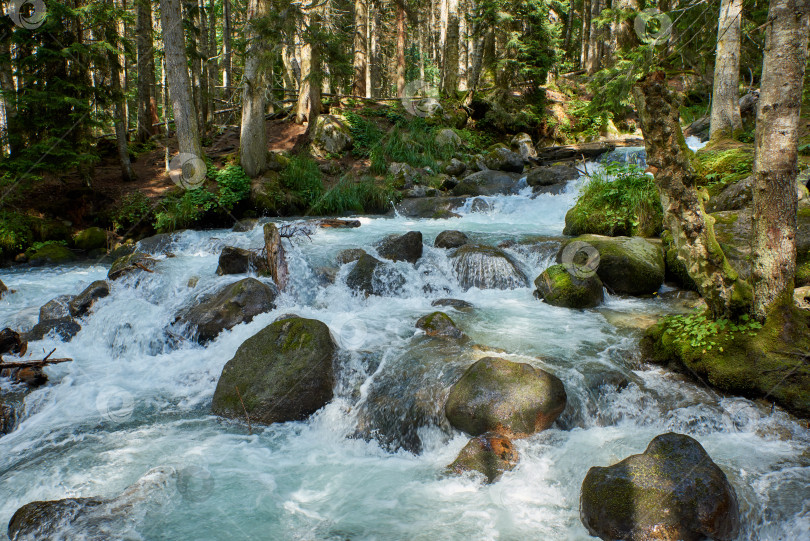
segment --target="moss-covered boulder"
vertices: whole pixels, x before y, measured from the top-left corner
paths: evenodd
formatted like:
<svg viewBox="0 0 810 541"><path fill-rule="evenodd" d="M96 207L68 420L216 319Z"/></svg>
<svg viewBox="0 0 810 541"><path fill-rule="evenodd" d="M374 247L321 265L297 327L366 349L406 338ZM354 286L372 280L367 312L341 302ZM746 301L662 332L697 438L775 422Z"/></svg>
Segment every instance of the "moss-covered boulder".
<svg viewBox="0 0 810 541"><path fill-rule="evenodd" d="M444 147L458 148L462 146L462 141L459 135L453 130L449 128L445 128L438 131L435 136L435 142L437 146Z"/></svg>
<svg viewBox="0 0 810 541"><path fill-rule="evenodd" d="M87 314L95 302L99 299L106 297L110 294L109 284L104 280L97 280L92 283L80 293L70 300L69 305L70 315L73 317L81 317Z"/></svg>
<svg viewBox="0 0 810 541"><path fill-rule="evenodd" d="M257 315L268 312L274 308L278 290L274 285L267 285L253 278L247 278L224 287L211 296L204 299L193 306L184 310L178 315L176 322L187 326L192 329L194 338L201 343L205 343L215 338L223 331L242 323L249 322Z"/></svg>
<svg viewBox="0 0 810 541"><path fill-rule="evenodd" d="M520 155L524 162L528 163L530 159L537 158L537 153L531 137L528 133L522 132L513 137L510 142L510 148Z"/></svg>
<svg viewBox="0 0 810 541"><path fill-rule="evenodd" d="M337 349L326 324L316 320L294 317L275 322L247 340L241 345L234 356L224 367L213 397L212 411L217 415L233 419L249 418L251 422L266 424L303 420L332 400L334 381L333 363Z"/></svg>
<svg viewBox="0 0 810 541"><path fill-rule="evenodd" d="M573 242L584 242L596 248L600 257L597 273L603 284L611 291L618 294L637 295L656 293L663 283L665 276L665 266L664 253L660 244L640 237L610 237L594 235L584 235L564 244L557 256L557 262L563 262Z"/></svg>
<svg viewBox="0 0 810 541"><path fill-rule="evenodd" d="M103 500L96 498L67 498L63 500L30 502L18 509L12 517L8 526L8 535L11 540L57 539L61 537L58 531L59 527L66 528L93 509L103 505Z"/></svg>
<svg viewBox="0 0 810 541"><path fill-rule="evenodd" d="M486 153L484 157L484 164L488 169L496 171L502 171L512 173L522 173L524 168L524 161L520 154L513 152L504 146L497 146Z"/></svg>
<svg viewBox="0 0 810 541"><path fill-rule="evenodd" d="M463 338L465 335L455 324L453 320L445 313L437 311L422 317L416 323L416 327L425 332L426 336L449 338Z"/></svg>
<svg viewBox="0 0 810 541"><path fill-rule="evenodd" d="M692 291L698 291L697 285L689 275L684 261L678 258L678 254L671 235L670 231L666 230L662 235L662 249L664 250L665 266L665 281L671 282L684 289Z"/></svg>
<svg viewBox="0 0 810 541"><path fill-rule="evenodd" d="M25 256L30 264L36 266L51 264L57 265L71 262L76 260L77 256L69 249L65 246L61 244L53 242L49 242L37 248L32 247L25 252Z"/></svg>
<svg viewBox="0 0 810 541"><path fill-rule="evenodd" d="M456 428L476 437L488 432L494 432L511 437L524 437L548 428L564 410L566 403L566 393L561 380L552 374L524 363L517 363L495 357L486 357L474 363L451 389L445 407L445 413L450 423Z"/></svg>
<svg viewBox="0 0 810 541"><path fill-rule="evenodd" d="M457 248L470 242L469 239L465 233L455 230L448 230L439 233L434 241L434 245L436 248L449 249Z"/></svg>
<svg viewBox="0 0 810 541"><path fill-rule="evenodd" d="M810 418L810 365L804 361L805 352L810 351L810 314L792 306L792 309L774 310L762 327L751 321L733 323L726 321L714 323L704 315L677 316L665 318L645 331L641 344L643 358L652 363L664 365L687 374L724 392L752 398L764 398L781 406L795 415Z"/></svg>
<svg viewBox="0 0 810 541"><path fill-rule="evenodd" d="M423 240L421 232L415 231L411 231L401 235L392 235L382 240L377 246L377 250L380 256L391 261L406 261L411 263L415 263L421 258L423 250Z"/></svg>
<svg viewBox="0 0 810 541"><path fill-rule="evenodd" d="M644 453L631 456L612 466L590 468L582 484L580 507L581 520L591 535L607 540L672 540L697 541L707 538L722 540L736 539L740 528L739 508L735 491L723 472L711 459L699 442L686 435L667 433L653 439Z"/></svg>
<svg viewBox="0 0 810 541"><path fill-rule="evenodd" d="M475 287L481 289L513 289L527 286L527 278L522 271L508 254L500 248L475 244L465 244L454 251L451 256L451 263L459 282L460 286L466 290Z"/></svg>
<svg viewBox="0 0 810 541"><path fill-rule="evenodd" d="M133 273L148 272L143 269L150 269L155 264L155 260L147 254L139 251L123 256L114 261L107 275L109 280L116 280Z"/></svg>
<svg viewBox="0 0 810 541"><path fill-rule="evenodd" d="M498 480L504 472L511 471L516 466L519 459L519 455L510 439L496 433L488 433L471 439L461 451L453 463L448 466L449 471L457 474L461 474L472 471L478 472L484 475L488 483L492 483Z"/></svg>
<svg viewBox="0 0 810 541"><path fill-rule="evenodd" d="M107 233L104 229L97 227L91 227L76 233L73 237L73 245L78 249L88 252L95 250L106 250L107 246Z"/></svg>
<svg viewBox="0 0 810 541"><path fill-rule="evenodd" d="M351 248L342 250L338 253L336 257L336 261L337 265L343 265L359 260L362 256L366 255L365 250L358 248Z"/></svg>
<svg viewBox="0 0 810 541"><path fill-rule="evenodd" d="M502 171L492 170L486 170L474 173L461 180L452 190L453 195L460 196L473 196L507 194L515 192L519 175Z"/></svg>
<svg viewBox="0 0 810 541"><path fill-rule="evenodd" d="M535 296L553 306L569 308L590 308L595 307L602 303L604 296L603 285L597 274L580 278L569 272L564 265L558 264L550 267L537 277L534 283L536 287Z"/></svg>
<svg viewBox="0 0 810 541"><path fill-rule="evenodd" d="M313 146L317 151L328 154L339 154L351 148L353 143L350 129L348 125L342 118L336 116L323 114L318 116L313 131L312 129L311 138Z"/></svg>

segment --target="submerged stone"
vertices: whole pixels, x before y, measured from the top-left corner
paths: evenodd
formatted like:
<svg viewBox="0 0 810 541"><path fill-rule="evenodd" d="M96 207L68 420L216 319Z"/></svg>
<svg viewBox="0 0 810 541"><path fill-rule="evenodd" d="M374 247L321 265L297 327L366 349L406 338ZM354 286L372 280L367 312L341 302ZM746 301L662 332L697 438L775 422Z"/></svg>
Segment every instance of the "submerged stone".
<svg viewBox="0 0 810 541"><path fill-rule="evenodd" d="M462 288L467 289L474 287L481 289L513 289L527 286L526 277L509 255L499 248L481 245L465 244L454 251L451 256L451 262Z"/></svg>
<svg viewBox="0 0 810 541"><path fill-rule="evenodd" d="M427 336L435 337L454 338L463 338L465 335L455 324L451 318L442 312L437 311L422 317L416 322L416 327L424 331Z"/></svg>
<svg viewBox="0 0 810 541"><path fill-rule="evenodd" d="M488 433L471 439L461 451L453 463L447 468L454 473L459 474L471 471L476 471L484 475L488 483L492 483L498 480L505 472L510 471L516 466L519 459L519 455L510 439L496 433Z"/></svg>

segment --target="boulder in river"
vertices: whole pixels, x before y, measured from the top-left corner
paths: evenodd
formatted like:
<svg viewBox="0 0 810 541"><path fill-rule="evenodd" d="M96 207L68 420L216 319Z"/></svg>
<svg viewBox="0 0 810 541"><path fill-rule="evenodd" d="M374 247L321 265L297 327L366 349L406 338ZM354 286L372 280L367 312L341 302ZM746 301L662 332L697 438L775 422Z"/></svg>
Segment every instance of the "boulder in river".
<svg viewBox="0 0 810 541"><path fill-rule="evenodd" d="M143 272L147 269L151 270L151 267L155 264L155 260L144 252L136 251L128 255L120 257L114 261L107 275L109 280L116 280L131 273Z"/></svg>
<svg viewBox="0 0 810 541"><path fill-rule="evenodd" d="M487 168L491 170L508 172L522 174L524 167L524 159L520 154L513 152L504 146L497 146L486 153L484 157L484 163Z"/></svg>
<svg viewBox="0 0 810 541"><path fill-rule="evenodd" d="M394 235L387 237L381 241L377 247L378 253L384 258L394 261L407 261L411 263L415 263L421 258L423 250L422 237L421 232L416 231L412 231L401 235Z"/></svg>
<svg viewBox="0 0 810 541"><path fill-rule="evenodd" d="M71 295L60 295L47 303L40 308L39 317L40 322L54 319L67 318L71 316L69 304L75 297Z"/></svg>
<svg viewBox="0 0 810 541"><path fill-rule="evenodd" d="M550 186L560 184L564 184L569 181L576 180L580 176L579 171L574 167L565 165L542 166L531 170L527 175L527 184L534 188Z"/></svg>
<svg viewBox="0 0 810 541"><path fill-rule="evenodd" d="M445 407L446 418L456 428L474 436L494 432L511 437L524 437L548 428L564 410L566 403L566 392L560 379L549 373L525 363L517 363L494 357L487 357L481 359L471 366L451 389Z"/></svg>
<svg viewBox="0 0 810 541"><path fill-rule="evenodd" d="M155 255L164 255L169 254L175 239L174 235L170 233L162 233L140 240L136 245L136 251L143 253Z"/></svg>
<svg viewBox="0 0 810 541"><path fill-rule="evenodd" d="M81 325L69 317L62 317L53 319L41 320L28 332L24 335L27 341L41 340L51 334L59 338L65 342L69 342L81 329Z"/></svg>
<svg viewBox="0 0 810 541"><path fill-rule="evenodd" d="M217 275L244 274L252 270L259 272L267 272L267 260L261 256L256 252L241 248L227 246L222 249L218 262Z"/></svg>
<svg viewBox="0 0 810 541"><path fill-rule="evenodd" d="M242 233L251 231L255 228L258 223L258 219L254 218L246 218L236 222L232 228L232 232Z"/></svg>
<svg viewBox="0 0 810 541"><path fill-rule="evenodd" d="M448 230L440 233L437 236L434 242L434 246L437 248L449 249L456 248L468 243L469 239L465 233L455 230Z"/></svg>
<svg viewBox="0 0 810 541"><path fill-rule="evenodd" d="M365 250L358 248L351 248L342 250L338 253L336 257L336 261L337 265L343 265L359 260L362 256L366 255Z"/></svg>
<svg viewBox="0 0 810 541"><path fill-rule="evenodd" d="M460 474L471 471L476 471L484 475L488 483L496 482L505 472L513 470L519 459L519 455L510 439L498 433L486 433L471 439L461 451L453 463L448 467L453 473Z"/></svg>
<svg viewBox="0 0 810 541"><path fill-rule="evenodd" d="M711 459L699 442L688 436L674 433L668 433L655 437L642 454L633 455L612 466L606 467L591 467L582 484L580 507L581 519L590 534L606 540L673 540L696 541L704 539L730 540L738 538L740 524L739 509L735 491L723 472Z"/></svg>
<svg viewBox="0 0 810 541"><path fill-rule="evenodd" d="M0 298L1 300L3 296L8 290L7 286L0 280Z"/></svg>
<svg viewBox="0 0 810 541"><path fill-rule="evenodd" d="M455 250L451 256L451 262L462 288L467 289L474 287L481 289L513 289L527 286L527 279L514 261L500 248L489 246L473 244L465 244Z"/></svg>
<svg viewBox="0 0 810 541"><path fill-rule="evenodd" d="M458 328L450 317L444 313L437 311L422 317L417 321L416 326L420 330L424 331L427 336L459 339L465 336L463 332Z"/></svg>
<svg viewBox="0 0 810 541"><path fill-rule="evenodd" d="M93 282L84 290L73 298L69 303L70 315L74 317L81 317L87 314L92 306L98 299L106 297L110 294L109 284L104 280L98 280Z"/></svg>
<svg viewBox="0 0 810 541"><path fill-rule="evenodd" d="M595 235L584 235L564 244L557 256L557 261L565 263L566 253L569 247L573 248L573 242L584 242L595 248L599 254L599 263L596 271L603 284L611 291L618 294L637 295L651 294L657 292L663 283L665 276L665 262L663 249L660 243L649 241L641 237L610 237Z"/></svg>
<svg viewBox="0 0 810 541"><path fill-rule="evenodd" d="M264 424L303 420L332 400L334 381L333 363L337 349L328 327L318 320L295 317L274 322L244 342L233 357L224 367L213 397L212 411L217 415L233 419L243 419L247 417L253 422Z"/></svg>
<svg viewBox="0 0 810 541"><path fill-rule="evenodd" d="M464 204L466 197L425 197L423 198L413 198L405 199L396 205L396 212L392 211L391 214L397 214L404 217L417 218L442 219L461 217L455 211Z"/></svg>
<svg viewBox="0 0 810 541"><path fill-rule="evenodd" d="M77 259L76 255L64 245L54 242L50 242L38 248L29 248L25 253L28 263L35 266L50 264L56 265L71 262Z"/></svg>
<svg viewBox="0 0 810 541"><path fill-rule="evenodd" d="M602 303L604 295L602 282L596 274L580 278L569 272L565 265L553 265L545 270L535 281L536 290L535 295L551 305L568 308L593 308Z"/></svg>
<svg viewBox="0 0 810 541"><path fill-rule="evenodd" d="M180 313L176 321L193 328L195 339L201 343L209 342L218 336L220 332L231 328L241 323L250 322L255 316L269 311L275 308L275 301L278 294L277 288L273 285L267 285L253 278L246 278L222 288L216 293Z"/></svg>
<svg viewBox="0 0 810 541"><path fill-rule="evenodd" d="M384 263L370 255L364 254L356 261L355 265L346 278L346 284L351 289L363 293L367 296L371 295L386 296L394 294L405 282L404 277L388 264Z"/></svg>
<svg viewBox="0 0 810 541"><path fill-rule="evenodd" d="M515 192L519 175L501 171L489 170L484 170L469 175L460 181L453 189L453 194L457 196L468 196L491 195L506 194Z"/></svg>

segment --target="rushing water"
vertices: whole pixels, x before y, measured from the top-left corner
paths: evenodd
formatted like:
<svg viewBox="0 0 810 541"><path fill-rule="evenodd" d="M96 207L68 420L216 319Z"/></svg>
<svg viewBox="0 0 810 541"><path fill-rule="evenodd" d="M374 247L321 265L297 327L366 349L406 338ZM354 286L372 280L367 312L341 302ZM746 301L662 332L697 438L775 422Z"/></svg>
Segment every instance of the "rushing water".
<svg viewBox="0 0 810 541"><path fill-rule="evenodd" d="M566 211L574 204L581 181L573 181L562 194L532 197L528 188L517 195L488 197L485 213L462 208L462 217L438 221L363 216L360 229L322 230L290 248L291 288L279 300L277 309L222 334L206 347L167 339L165 331L181 306L240 277L215 275L218 254L225 245L258 248L262 243L261 227L248 233L187 231L177 235L170 258L160 258L156 273L114 281L111 296L98 301L71 343L50 339L30 344L31 350L52 350L75 361L47 368L51 383L27 396L19 428L0 440L0 525L26 502L78 496L115 497L155 466L170 472L170 483L145 483L138 494L103 521L103 533L78 525L64 532L64 539L101 538L149 539L458 540L588 539L579 517L579 489L588 467L609 464L643 450L654 436L672 430L698 438L736 487L743 517L742 539L810 539L810 432L805 425L778 410L740 398L724 397L665 371L642 364L635 353L640 328L660 314L682 309L665 295L647 299L609 297L600 309L580 311L552 307L534 299L530 287L512 290L460 290L445 252L432 247L434 237L444 229L460 229L477 241L491 243L561 235ZM570 405L554 428L515 443L522 457L517 468L489 487L473 477L448 476L444 470L468 440L463 434L430 426L418 428L422 451L419 455L355 437L367 395L416 349L430 357L413 325L419 317L434 310L430 301L444 297L462 298L476 306L471 312L447 311L481 349L464 352L465 360L495 354L553 370L565 383ZM324 320L341 346L336 398L307 422L252 428L209 415L210 403L219 373L243 341L284 313ZM319 268L332 266L337 251L357 246L373 252L372 244L388 234L418 229L425 237L425 254L417 265L394 264L408 279L397 298L362 298L349 292L344 281L351 265L342 267L333 285L319 279ZM39 307L59 294L74 294L107 273L104 265L83 264L53 268L16 269L3 273L3 281L16 292L0 300L0 318L8 327L25 328L35 324ZM515 244L508 250L532 281L553 260L554 242ZM598 384L618 379L630 381L625 387ZM448 378L440 367L435 377Z"/></svg>

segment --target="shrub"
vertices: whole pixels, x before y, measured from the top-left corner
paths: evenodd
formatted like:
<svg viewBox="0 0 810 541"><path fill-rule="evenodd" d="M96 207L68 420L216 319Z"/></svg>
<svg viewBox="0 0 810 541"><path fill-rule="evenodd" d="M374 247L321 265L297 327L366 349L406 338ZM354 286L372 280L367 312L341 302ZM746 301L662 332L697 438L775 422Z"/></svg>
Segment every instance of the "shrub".
<svg viewBox="0 0 810 541"><path fill-rule="evenodd" d="M29 219L24 215L19 213L7 211L0 211L0 257L7 258L17 254L27 248L30 244L33 238L33 234L31 228Z"/></svg>
<svg viewBox="0 0 810 541"><path fill-rule="evenodd" d="M123 197L120 202L111 213L110 218L114 228L118 230L124 230L133 228L138 224L146 221L151 222L154 217L152 207L148 198L142 192L136 191Z"/></svg>
<svg viewBox="0 0 810 541"><path fill-rule="evenodd" d="M365 179L359 182L353 182L349 177L344 177L332 188L325 193L310 207L309 214L318 215L337 214L347 212L357 212L380 213L389 209L392 203L397 203L401 195L389 184L379 185L372 179Z"/></svg>
<svg viewBox="0 0 810 541"><path fill-rule="evenodd" d="M208 213L217 206L216 196L205 188L203 187L185 191L180 197L173 195L162 200L155 215L155 228L160 232L167 232L194 226L201 222Z"/></svg>
<svg viewBox="0 0 810 541"><path fill-rule="evenodd" d="M310 207L320 198L323 193L322 175L317 163L307 156L293 156L290 160L289 164L280 174L280 182L282 187L296 193L305 207Z"/></svg>
<svg viewBox="0 0 810 541"><path fill-rule="evenodd" d="M251 180L241 167L236 165L229 165L215 173L215 179L218 185L217 203L224 210L231 211L235 205L247 198L250 194Z"/></svg>

